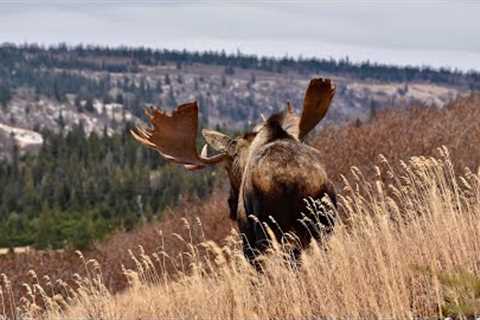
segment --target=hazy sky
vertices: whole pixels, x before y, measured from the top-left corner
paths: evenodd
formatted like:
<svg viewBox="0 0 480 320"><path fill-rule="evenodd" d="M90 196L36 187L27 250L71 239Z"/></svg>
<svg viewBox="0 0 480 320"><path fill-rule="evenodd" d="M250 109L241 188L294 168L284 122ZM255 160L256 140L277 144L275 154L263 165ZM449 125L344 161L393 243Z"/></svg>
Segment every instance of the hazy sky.
<svg viewBox="0 0 480 320"><path fill-rule="evenodd" d="M391 0L289 1L285 0L269 1L220 1L116 0L60 0L56 1L28 0L0 0L0 42L33 42L45 44L64 42L71 44L141 45L150 47L201 50L225 50L232 53L238 49L245 53L280 56L329 57L338 58L348 56L355 61L367 60L386 63L440 66L449 66L464 70L475 69L480 71L480 0L435 0Z"/></svg>

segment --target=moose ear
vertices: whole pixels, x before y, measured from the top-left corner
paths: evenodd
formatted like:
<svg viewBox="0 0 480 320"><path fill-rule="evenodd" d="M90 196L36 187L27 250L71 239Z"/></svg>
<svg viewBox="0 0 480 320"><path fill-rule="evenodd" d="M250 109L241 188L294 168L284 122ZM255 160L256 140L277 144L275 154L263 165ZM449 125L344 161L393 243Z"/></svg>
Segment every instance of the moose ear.
<svg viewBox="0 0 480 320"><path fill-rule="evenodd" d="M232 153L232 149L234 142L234 140L230 137L229 136L224 134L217 131L207 129L203 129L202 134L206 141L208 145L209 145L214 149L219 152L226 153L231 155Z"/></svg>

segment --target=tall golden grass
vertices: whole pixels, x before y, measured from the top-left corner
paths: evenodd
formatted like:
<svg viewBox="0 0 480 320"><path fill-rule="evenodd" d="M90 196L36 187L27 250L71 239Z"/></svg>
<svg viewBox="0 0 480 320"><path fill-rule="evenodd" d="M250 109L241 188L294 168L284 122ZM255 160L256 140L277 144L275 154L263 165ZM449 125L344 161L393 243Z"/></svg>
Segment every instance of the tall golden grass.
<svg viewBox="0 0 480 320"><path fill-rule="evenodd" d="M393 109L378 113L371 121L357 125L353 123L347 126L331 127L324 128L315 136L311 137L311 143L321 151L328 175L339 183L339 175L348 173L352 166L357 166L369 177L373 177L375 173L372 165L376 161L379 154L385 155L393 165L417 155L433 156L437 147L446 146L455 161L454 165L457 170L462 170L467 166L472 168L477 166L480 162L480 110L480 92L457 99L443 108L427 107L413 107L406 109Z"/></svg>
<svg viewBox="0 0 480 320"><path fill-rule="evenodd" d="M456 174L447 149L439 149L439 158L427 157L414 157L396 167L391 166L383 156L374 170L375 179L366 179L358 168L352 168L352 181L345 180L340 200L342 219L329 239L320 244L315 243L303 254L301 266L297 268L285 262L281 244L274 243L271 251L264 259L265 273L256 273L244 259L238 243L238 235L233 233L223 248L211 241L195 244L193 233L202 231L201 222L185 225L188 238L178 236L178 240L189 248L180 256L171 256L162 249L148 256L140 249L130 255L135 267L123 270L128 282L128 290L115 296L104 283L102 267L94 260L87 261L82 257L87 276L76 277L77 287L62 284L64 292L52 292L36 284L36 276L32 273L34 283L26 288L28 293L11 317L21 315L23 319L314 319L342 318L397 319L443 316L473 316L480 311L479 291L473 286L454 287L446 278L465 277L476 281L480 265L480 172L464 171L462 177ZM0 296L0 308L9 295L4 281L3 292ZM169 266L173 266L178 272L172 273ZM318 204L311 202L312 210ZM46 308L46 314L39 311Z"/></svg>
<svg viewBox="0 0 480 320"><path fill-rule="evenodd" d="M459 99L443 109L427 108L412 108L406 111L393 111L381 112L369 122L358 125L353 124L341 127L328 127L321 130L318 135L311 138L310 142L320 150L330 178L340 187L338 191L347 196L342 187L342 174L347 175L350 180L355 179L355 175L350 173L350 167L355 166L361 170L367 181L380 181L387 186L397 181L388 175L378 176L373 164L377 162L379 154L384 154L394 169L402 168L400 163L416 155L433 156L437 147L444 145L448 147L456 172L462 172L464 167L477 168L480 162L480 94L473 94ZM190 247L189 242L197 245L204 240L211 240L221 245L235 226L228 218L225 191L221 188L216 190L212 196L202 201L185 199L180 207L169 209L160 222L142 227L132 232L115 234L105 242L97 244L93 250L83 252L84 259L97 261L102 271L102 284L110 294L122 291L130 286L121 266L134 270L135 264L130 255L129 250L136 251L140 245L148 256L162 251L176 260ZM38 275L36 279L41 287L49 288L49 294L64 292L63 285L75 288L77 279L88 277L87 269L80 263L77 255L73 251L32 253L27 255L12 255L0 257L0 274L3 274L3 299L0 305L0 314L15 314L15 309L21 305L20 299L29 294L23 284L31 281L30 270L35 270ZM202 224L201 232L192 226L197 225L196 217L200 217ZM170 273L174 274L175 268L171 263L164 266ZM190 241L179 241L173 232ZM184 220L193 227L186 230ZM439 276L439 279L449 279L449 275ZM433 272L428 269L422 269L424 273ZM350 224L346 223L337 233ZM163 230L163 235L159 236L159 230ZM366 190L355 190L361 193Z"/></svg>

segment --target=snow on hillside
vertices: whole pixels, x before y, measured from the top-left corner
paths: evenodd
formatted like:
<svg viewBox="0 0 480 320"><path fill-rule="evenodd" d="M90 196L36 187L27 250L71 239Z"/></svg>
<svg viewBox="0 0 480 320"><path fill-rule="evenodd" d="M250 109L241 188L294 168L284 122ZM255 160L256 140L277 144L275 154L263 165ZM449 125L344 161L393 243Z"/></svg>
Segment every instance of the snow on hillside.
<svg viewBox="0 0 480 320"><path fill-rule="evenodd" d="M38 146L42 144L43 140L42 135L36 132L31 130L13 127L4 124L0 124L0 131L9 136L13 138L18 146L23 149L24 148L28 148L34 146Z"/></svg>
<svg viewBox="0 0 480 320"><path fill-rule="evenodd" d="M120 104L104 104L95 99L94 104L94 108L93 112L79 112L70 100L62 103L43 98L36 100L29 95L20 93L11 101L5 111L0 113L0 158L11 152L13 141L19 147L21 151L29 151L42 144L43 140L41 132L44 128L56 132L64 131L68 132L75 126L81 124L87 134L95 133L101 135L106 133L110 135L122 128L125 121L131 121L135 123L140 121Z"/></svg>
<svg viewBox="0 0 480 320"><path fill-rule="evenodd" d="M137 116L146 105L157 105L169 111L176 105L194 100L198 100L200 107L200 120L212 127L227 127L233 130L242 130L258 122L261 114L267 115L285 108L288 100L299 113L303 103L303 95L310 79L314 77L330 77L336 85L336 95L325 120L322 125L354 120L368 121L375 111L386 108L420 104L441 107L466 92L464 88L426 82L389 82L327 74L279 73L237 68L234 73L226 74L224 67L200 64L184 65L180 70L173 64L166 65L140 66L137 73L96 71L79 69L67 71L87 78L97 84L102 80L104 84L104 97L95 96L91 93L68 93L59 101L54 98L36 93L32 88L24 87L16 89L12 99L0 114L0 123L5 128L14 128L27 131L18 131L17 145L21 148L36 144L41 144L39 134L44 128L55 132L68 131L81 123L86 133L109 134L120 131L128 120L137 124L140 120ZM0 154L11 149L4 142L0 147ZM8 133L12 129L3 129Z"/></svg>

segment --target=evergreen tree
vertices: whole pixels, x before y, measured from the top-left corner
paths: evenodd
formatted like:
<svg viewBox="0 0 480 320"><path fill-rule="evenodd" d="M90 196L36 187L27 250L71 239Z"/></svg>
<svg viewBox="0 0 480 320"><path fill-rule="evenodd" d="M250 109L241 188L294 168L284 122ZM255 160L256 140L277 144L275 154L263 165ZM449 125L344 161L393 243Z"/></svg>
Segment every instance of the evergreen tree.
<svg viewBox="0 0 480 320"><path fill-rule="evenodd" d="M93 133L88 137L81 124L65 134L43 131L44 143L37 155L20 156L12 134L12 160L0 162L0 246L34 245L40 248L58 248L63 247L86 248L96 239L100 239L113 230L120 228L130 230L143 221L159 215L166 206L178 203L181 192L203 197L211 190L213 177L207 170L196 175L192 176L181 168L165 165L165 161L131 139L128 130L133 127L128 122L121 134L110 136L106 134L100 135ZM157 172L162 178L156 183L152 183L151 172ZM7 220L9 229L5 229ZM143 217L150 214L150 218Z"/></svg>
<svg viewBox="0 0 480 320"><path fill-rule="evenodd" d="M95 112L94 104L93 99L92 97L87 97L86 99L85 106L84 106L86 111L91 113Z"/></svg>
<svg viewBox="0 0 480 320"><path fill-rule="evenodd" d="M11 91L9 86L0 84L0 106L4 107L6 110L7 105L11 99L12 96Z"/></svg>
<svg viewBox="0 0 480 320"><path fill-rule="evenodd" d="M168 95L168 99L167 104L172 107L174 107L178 104L177 103L173 89L170 87Z"/></svg>
<svg viewBox="0 0 480 320"><path fill-rule="evenodd" d="M158 94L162 94L163 92L162 82L161 79L159 79L156 84L156 90Z"/></svg>
<svg viewBox="0 0 480 320"><path fill-rule="evenodd" d="M225 74L223 74L221 80L222 87L225 88L227 85L227 80Z"/></svg>
<svg viewBox="0 0 480 320"><path fill-rule="evenodd" d="M116 97L116 103L119 104L123 105L124 103L123 95L124 94L118 93Z"/></svg>
<svg viewBox="0 0 480 320"><path fill-rule="evenodd" d="M75 97L74 102L74 104L78 112L82 113L84 111L82 98L78 93Z"/></svg>

